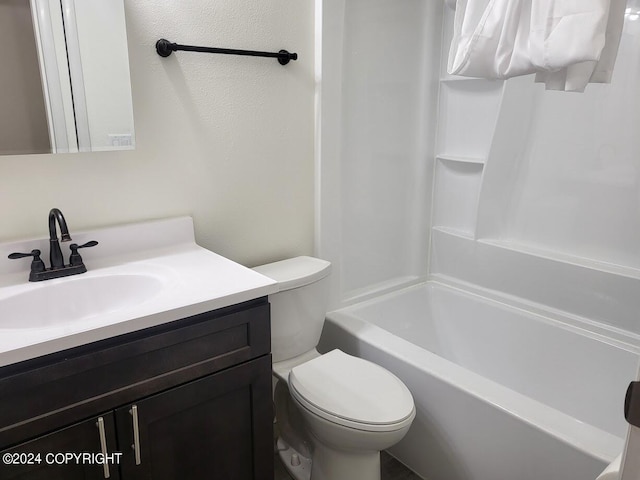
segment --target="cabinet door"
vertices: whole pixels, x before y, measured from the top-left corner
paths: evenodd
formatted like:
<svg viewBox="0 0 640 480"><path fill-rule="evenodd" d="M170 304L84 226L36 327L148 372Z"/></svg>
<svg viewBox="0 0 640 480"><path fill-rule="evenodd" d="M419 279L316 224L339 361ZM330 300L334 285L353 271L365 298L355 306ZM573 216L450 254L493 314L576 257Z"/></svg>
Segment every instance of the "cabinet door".
<svg viewBox="0 0 640 480"><path fill-rule="evenodd" d="M116 448L115 424L113 412L68 427L0 452L2 458L0 465L0 479L5 480L88 480L109 478L115 480L120 478L118 468L119 455ZM106 466L97 462L101 460L97 454L106 453L111 455L115 453L112 463L108 462ZM94 455L81 458L66 459L63 456L68 453L80 454L87 453Z"/></svg>
<svg viewBox="0 0 640 480"><path fill-rule="evenodd" d="M116 417L119 444L124 453L121 467L122 479L169 480L209 480L213 479L236 480L273 480L272 400L271 395L271 359L268 355L166 391L117 410Z"/></svg>

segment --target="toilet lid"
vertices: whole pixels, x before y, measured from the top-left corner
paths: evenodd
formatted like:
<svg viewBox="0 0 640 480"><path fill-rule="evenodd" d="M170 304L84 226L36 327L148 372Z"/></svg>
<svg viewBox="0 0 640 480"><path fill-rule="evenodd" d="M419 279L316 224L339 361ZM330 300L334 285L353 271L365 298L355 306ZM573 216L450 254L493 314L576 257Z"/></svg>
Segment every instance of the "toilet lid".
<svg viewBox="0 0 640 480"><path fill-rule="evenodd" d="M368 361L348 355L337 349L293 368L289 375L289 384L293 394L302 404L321 416L335 422L345 425L365 429L369 426L374 430L387 429L381 427L388 426L392 429L414 415L414 403L410 392L400 379L385 369Z"/></svg>

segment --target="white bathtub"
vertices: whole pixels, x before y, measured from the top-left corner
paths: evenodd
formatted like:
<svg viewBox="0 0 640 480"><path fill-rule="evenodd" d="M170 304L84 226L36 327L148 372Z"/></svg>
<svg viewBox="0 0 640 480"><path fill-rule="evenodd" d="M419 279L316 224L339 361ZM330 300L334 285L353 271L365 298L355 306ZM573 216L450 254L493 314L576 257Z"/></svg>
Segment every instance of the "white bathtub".
<svg viewBox="0 0 640 480"><path fill-rule="evenodd" d="M636 339L608 338L587 322L554 314L554 319L434 282L429 282L330 313L325 324L320 351L336 348L380 364L400 377L413 393L417 415L409 434L390 452L427 480L592 480L621 452L626 428L622 413L624 393L629 382L635 378L639 351Z"/></svg>

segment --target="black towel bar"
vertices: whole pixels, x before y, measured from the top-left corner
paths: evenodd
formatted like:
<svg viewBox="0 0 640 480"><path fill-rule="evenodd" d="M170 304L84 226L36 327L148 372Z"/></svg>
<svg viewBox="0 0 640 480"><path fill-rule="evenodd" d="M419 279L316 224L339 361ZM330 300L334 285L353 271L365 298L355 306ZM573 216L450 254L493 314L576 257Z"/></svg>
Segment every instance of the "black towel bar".
<svg viewBox="0 0 640 480"><path fill-rule="evenodd" d="M173 51L187 51L235 55L254 56L276 58L281 65L287 65L290 60L297 60L298 56L297 53L291 53L285 50L281 50L277 53L273 52L268 52L219 48L194 46L190 45L184 45L171 42L165 39L161 39L156 42L156 50L158 54L163 57L168 57Z"/></svg>

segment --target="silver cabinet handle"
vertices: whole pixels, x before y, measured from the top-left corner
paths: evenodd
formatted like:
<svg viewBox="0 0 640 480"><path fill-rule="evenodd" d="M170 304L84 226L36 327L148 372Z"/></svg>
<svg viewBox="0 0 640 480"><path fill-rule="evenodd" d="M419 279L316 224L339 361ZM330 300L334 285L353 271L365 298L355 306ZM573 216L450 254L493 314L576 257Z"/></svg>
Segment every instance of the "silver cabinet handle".
<svg viewBox="0 0 640 480"><path fill-rule="evenodd" d="M129 412L132 415L133 427L134 442L132 446L135 456L135 461L136 465L141 465L140 448L139 432L138 417L138 410L136 405L133 405Z"/></svg>
<svg viewBox="0 0 640 480"><path fill-rule="evenodd" d="M101 447L101 451L103 455L104 461L103 465L104 473L104 478L106 479L110 478L110 474L109 465L106 459L108 454L105 430L104 421L103 417L99 417L96 424L98 428Z"/></svg>

